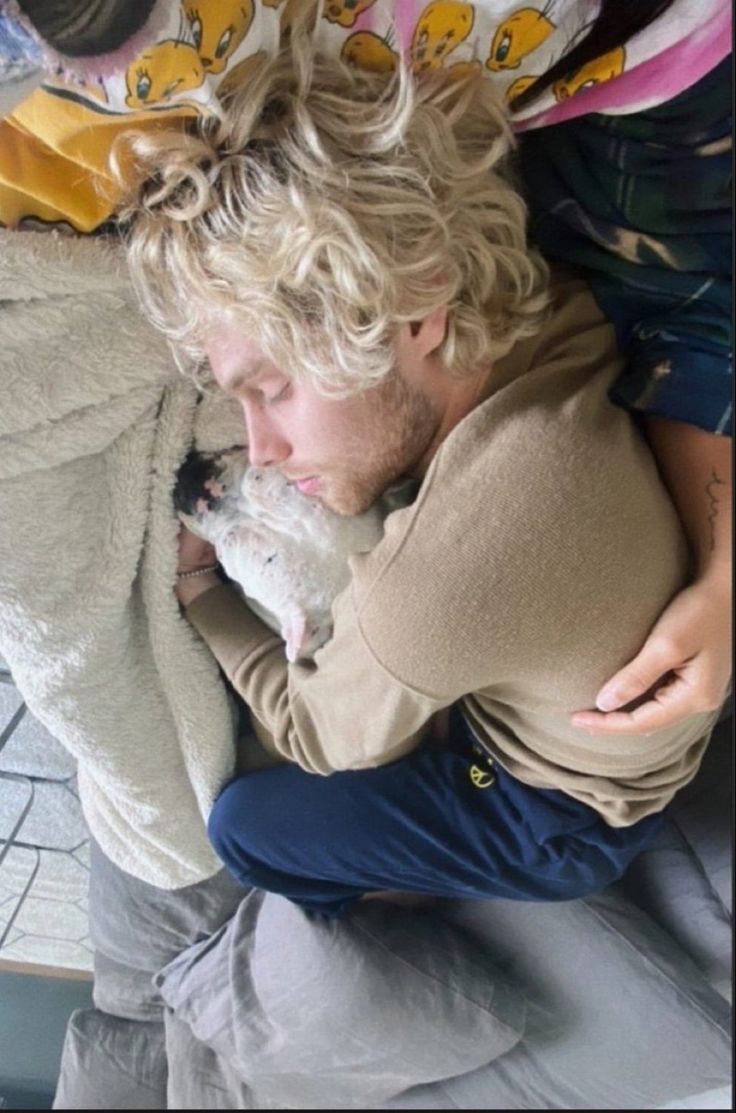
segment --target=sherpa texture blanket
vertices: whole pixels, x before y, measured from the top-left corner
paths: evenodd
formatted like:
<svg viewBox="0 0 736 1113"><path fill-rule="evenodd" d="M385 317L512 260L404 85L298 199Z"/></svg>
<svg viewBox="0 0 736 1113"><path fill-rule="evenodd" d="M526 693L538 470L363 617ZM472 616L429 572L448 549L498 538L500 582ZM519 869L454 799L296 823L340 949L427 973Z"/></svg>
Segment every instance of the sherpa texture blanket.
<svg viewBox="0 0 736 1113"><path fill-rule="evenodd" d="M178 373L166 345L140 317L118 248L99 239L76 239L52 233L0 231L0 648L31 711L77 758L80 795L89 827L106 854L118 866L150 884L169 889L191 884L212 875L220 866L206 838L206 818L215 797L234 769L234 723L231 705L213 657L179 611L172 589L176 570L178 525L170 499L177 469L192 445L212 451L242 441L242 427L225 396L213 396L198 406L198 390Z"/></svg>

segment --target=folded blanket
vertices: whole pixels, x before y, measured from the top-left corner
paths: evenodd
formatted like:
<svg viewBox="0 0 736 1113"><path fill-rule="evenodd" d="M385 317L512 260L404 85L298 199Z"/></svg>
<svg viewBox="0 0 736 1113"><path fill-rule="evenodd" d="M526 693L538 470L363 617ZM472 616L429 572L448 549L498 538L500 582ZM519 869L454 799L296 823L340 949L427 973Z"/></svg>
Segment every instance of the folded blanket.
<svg viewBox="0 0 736 1113"><path fill-rule="evenodd" d="M80 795L90 829L108 857L125 871L163 889L188 885L214 874L219 864L207 841L205 820L216 795L234 768L234 726L231 706L213 657L181 614L172 591L176 568L178 526L171 497L176 471L191 447L226 448L243 435L233 404L215 394L198 408L198 390L175 371L169 351L138 313L118 248L101 240L69 238L50 233L0 231L0 573L0 648L31 711L78 759ZM202 437L196 436L200 409Z"/></svg>

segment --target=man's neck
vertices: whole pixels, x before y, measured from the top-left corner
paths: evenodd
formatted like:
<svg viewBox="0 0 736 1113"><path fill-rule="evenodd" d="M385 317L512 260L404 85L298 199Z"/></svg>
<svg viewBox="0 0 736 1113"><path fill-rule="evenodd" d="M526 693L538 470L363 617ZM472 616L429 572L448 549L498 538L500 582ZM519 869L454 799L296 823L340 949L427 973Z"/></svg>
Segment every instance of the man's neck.
<svg viewBox="0 0 736 1113"><path fill-rule="evenodd" d="M419 480L423 479L433 459L443 442L458 425L479 405L487 399L491 372L490 367L482 371L447 380L443 387L439 403L440 420L436 432L426 450L411 472L412 477Z"/></svg>

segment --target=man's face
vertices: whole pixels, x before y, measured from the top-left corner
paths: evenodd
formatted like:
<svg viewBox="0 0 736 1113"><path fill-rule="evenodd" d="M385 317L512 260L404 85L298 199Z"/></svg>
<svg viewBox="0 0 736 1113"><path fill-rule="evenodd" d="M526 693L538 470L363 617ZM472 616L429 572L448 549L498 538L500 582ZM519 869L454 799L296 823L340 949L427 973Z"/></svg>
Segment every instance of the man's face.
<svg viewBox="0 0 736 1113"><path fill-rule="evenodd" d="M319 499L326 507L344 516L363 512L400 476L411 473L425 456L437 434L441 419L429 396L411 382L416 375L405 375L399 353L396 373L380 385L346 399L327 399L310 387L293 382L285 372L268 361L258 347L235 328L223 327L209 335L206 351L214 377L222 389L241 403L247 428L250 462L257 467L275 466L305 494Z"/></svg>

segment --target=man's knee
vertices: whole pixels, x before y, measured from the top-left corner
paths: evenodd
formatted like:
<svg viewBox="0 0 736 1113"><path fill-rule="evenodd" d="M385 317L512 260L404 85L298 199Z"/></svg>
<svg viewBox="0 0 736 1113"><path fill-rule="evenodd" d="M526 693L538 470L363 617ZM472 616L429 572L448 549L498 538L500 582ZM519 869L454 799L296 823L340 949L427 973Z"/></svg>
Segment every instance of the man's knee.
<svg viewBox="0 0 736 1113"><path fill-rule="evenodd" d="M289 771L279 768L260 771L239 776L225 787L215 802L208 821L208 833L210 841L221 860L242 883L258 886L263 870L280 869L281 852L295 837L290 818L283 808L283 782ZM286 791L287 798L293 795Z"/></svg>
<svg viewBox="0 0 736 1113"><path fill-rule="evenodd" d="M252 791L250 784L250 777L240 777L228 784L215 801L208 820L208 834L211 844L224 864L241 879L243 870L248 868L247 846L249 833L257 823L257 818L250 806Z"/></svg>

